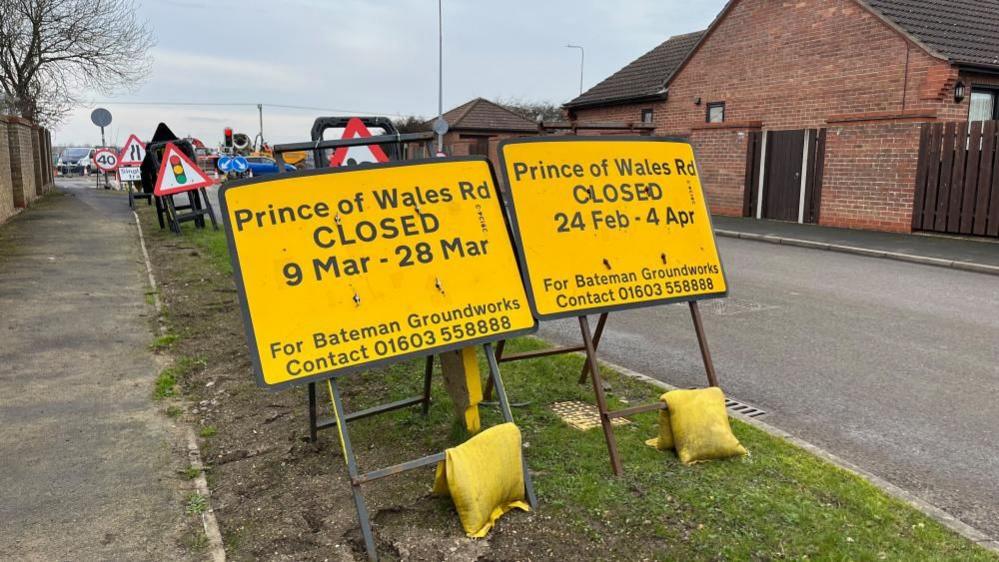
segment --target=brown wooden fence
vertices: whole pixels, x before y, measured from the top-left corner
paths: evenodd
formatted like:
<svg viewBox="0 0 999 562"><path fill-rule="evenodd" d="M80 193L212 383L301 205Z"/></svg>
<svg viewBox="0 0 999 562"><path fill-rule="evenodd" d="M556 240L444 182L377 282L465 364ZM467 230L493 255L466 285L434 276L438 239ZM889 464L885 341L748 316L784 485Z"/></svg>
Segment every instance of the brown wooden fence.
<svg viewBox="0 0 999 562"><path fill-rule="evenodd" d="M928 123L922 126L916 182L912 229L945 233L999 237L999 121Z"/></svg>

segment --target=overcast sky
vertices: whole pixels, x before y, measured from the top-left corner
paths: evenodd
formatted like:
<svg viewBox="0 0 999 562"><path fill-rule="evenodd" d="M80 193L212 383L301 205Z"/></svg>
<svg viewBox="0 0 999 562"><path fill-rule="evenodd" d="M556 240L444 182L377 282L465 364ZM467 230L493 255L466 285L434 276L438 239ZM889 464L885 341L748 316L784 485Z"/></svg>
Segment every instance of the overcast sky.
<svg viewBox="0 0 999 562"><path fill-rule="evenodd" d="M264 103L264 135L270 143L307 140L315 116L354 113L433 116L437 111L437 3L433 0L290 0L258 2L251 0L147 0L140 5L140 17L148 20L157 40L152 71L147 81L130 92L86 94L87 99L101 102L82 105L54 132L56 144L100 143L99 130L90 123L89 112L99 105L111 110L114 120L107 132L109 143L121 144L131 131L147 139L161 120L179 135L193 135L214 146L221 140L223 127L229 125L253 136L258 130L256 103ZM565 48L567 42L585 46L584 90L671 36L705 28L724 4L724 0L629 0L610 2L603 0L444 0L444 110L479 96L491 99L515 99L563 103L579 93L579 50ZM133 105L122 102L178 102L251 105ZM286 109L266 104L305 106L322 109Z"/></svg>

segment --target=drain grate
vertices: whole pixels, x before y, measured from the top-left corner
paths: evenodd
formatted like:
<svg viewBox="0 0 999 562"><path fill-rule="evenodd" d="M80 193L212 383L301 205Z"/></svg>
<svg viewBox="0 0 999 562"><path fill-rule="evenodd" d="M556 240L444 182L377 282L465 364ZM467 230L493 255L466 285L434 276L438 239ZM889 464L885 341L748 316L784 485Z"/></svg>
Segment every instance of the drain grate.
<svg viewBox="0 0 999 562"><path fill-rule="evenodd" d="M751 418L761 417L767 415L767 412L757 407L726 397L726 408L732 411ZM686 387L692 391L700 387Z"/></svg>
<svg viewBox="0 0 999 562"><path fill-rule="evenodd" d="M726 397L726 407L732 411L748 417L755 418L765 416L767 412L756 407Z"/></svg>

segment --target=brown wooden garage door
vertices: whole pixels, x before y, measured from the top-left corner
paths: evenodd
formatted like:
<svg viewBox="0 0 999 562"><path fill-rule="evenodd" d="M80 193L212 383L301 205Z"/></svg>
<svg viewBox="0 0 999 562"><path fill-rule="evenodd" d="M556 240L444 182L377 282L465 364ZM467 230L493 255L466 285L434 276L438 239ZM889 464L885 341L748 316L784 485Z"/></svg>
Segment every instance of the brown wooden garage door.
<svg viewBox="0 0 999 562"><path fill-rule="evenodd" d="M749 134L743 216L808 223L818 223L822 177L824 162L825 129L804 129L798 130L757 132Z"/></svg>

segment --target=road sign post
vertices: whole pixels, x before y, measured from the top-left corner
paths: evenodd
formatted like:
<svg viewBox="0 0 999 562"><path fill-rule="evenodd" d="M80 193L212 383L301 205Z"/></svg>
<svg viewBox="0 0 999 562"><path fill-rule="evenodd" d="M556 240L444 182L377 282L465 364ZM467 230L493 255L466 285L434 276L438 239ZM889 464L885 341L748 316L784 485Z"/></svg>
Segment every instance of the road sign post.
<svg viewBox="0 0 999 562"><path fill-rule="evenodd" d="M716 246L693 152L688 142L644 137L558 137L547 139L518 139L501 142L499 149L506 185L504 196L512 215L520 262L527 279L528 296L535 316L540 319L578 318L583 345L503 357L501 343L496 356L500 362L582 350L587 358L579 383L591 378L613 471L618 476L622 471L611 422L615 418L664 408L661 403L637 406L613 412L607 406L597 360L597 349L609 312L675 302L688 302L709 385L718 386L696 301L727 296L727 283ZM600 314L596 332L591 332L588 314Z"/></svg>
<svg viewBox="0 0 999 562"><path fill-rule="evenodd" d="M433 354L482 345L489 360L490 374L507 421L512 419L491 342L535 331L536 325L529 309L506 220L490 167L485 158L469 158L382 164L353 168L333 168L228 182L220 191L225 225L253 368L259 385L272 390L319 381L326 385L333 407L334 421L349 471L360 524L369 555L375 557L373 536L360 486L375 479L441 461L443 452L363 474L358 468L346 424L355 419L416 404L428 407ZM423 396L349 413L345 411L337 383L345 374L425 356ZM525 463L525 492L532 507L536 503Z"/></svg>
<svg viewBox="0 0 999 562"><path fill-rule="evenodd" d="M139 197L145 198L150 205L152 201L152 194L142 193L141 188L135 188L141 183L141 166L146 154L145 145L135 134L130 134L123 146L119 156L119 167L118 171L119 181L128 191L130 208L134 208L134 198Z"/></svg>
<svg viewBox="0 0 999 562"><path fill-rule="evenodd" d="M101 148L106 148L106 144L104 128L112 123L112 115L106 108L96 108L91 114L92 123L100 128L101 132ZM104 174L105 182L105 190L110 188L107 178L107 173ZM98 173L96 177L97 185L99 188L100 178L100 173Z"/></svg>

